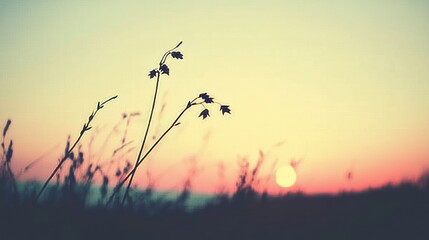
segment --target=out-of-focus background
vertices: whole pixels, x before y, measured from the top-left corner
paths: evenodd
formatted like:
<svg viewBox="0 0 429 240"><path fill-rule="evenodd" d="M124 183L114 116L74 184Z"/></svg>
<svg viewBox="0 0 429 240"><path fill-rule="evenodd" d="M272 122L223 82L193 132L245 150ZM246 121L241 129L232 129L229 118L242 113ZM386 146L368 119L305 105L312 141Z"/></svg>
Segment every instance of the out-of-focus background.
<svg viewBox="0 0 429 240"><path fill-rule="evenodd" d="M150 171L159 189L180 189L191 168L197 169L191 190L198 192L213 193L224 183L226 188L233 189L240 159L247 158L252 165L256 164L260 150L265 153L266 164L260 174L270 175L273 164L280 166L298 162L296 183L290 189L282 189L271 179L265 186L272 193L296 190L312 193L359 190L418 177L428 165L429 121L429 46L429 4L422 1L148 1L0 1L0 120L2 124L10 117L14 122L9 134L14 140L13 169L18 172L33 160L41 158L21 179L45 180L63 153L68 135L74 140L97 102L118 94L119 98L107 106L94 120L93 129L83 139L82 148L90 159L101 162L112 160L112 150L120 146L126 124L122 123L112 130L121 121L123 113L140 112L130 123L126 134L132 148L123 158L134 162L147 121L155 82L147 76L165 51L183 41L180 51L185 55L183 61L169 59L170 76L162 77L152 136L158 137L188 101L203 92L207 92L220 102L231 106L232 114L222 117L216 108L212 110L210 118L203 121L197 109L187 113L180 127L171 132L139 171L135 182L142 187L148 180L145 172ZM102 146L111 132L107 146Z"/></svg>

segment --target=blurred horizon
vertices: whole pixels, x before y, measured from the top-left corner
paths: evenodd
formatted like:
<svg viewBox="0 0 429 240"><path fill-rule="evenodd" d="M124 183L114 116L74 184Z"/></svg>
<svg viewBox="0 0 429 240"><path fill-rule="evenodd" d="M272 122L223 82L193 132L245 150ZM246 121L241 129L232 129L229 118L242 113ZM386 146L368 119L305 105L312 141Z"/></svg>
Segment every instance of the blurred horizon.
<svg viewBox="0 0 429 240"><path fill-rule="evenodd" d="M236 1L137 1L115 2L98 1L84 2L56 1L31 2L1 1L0 6L0 124L2 128L9 118L13 121L7 136L14 141L13 170L18 172L33 160L45 154L44 158L21 177L25 180L45 180L62 156L68 136L73 142L97 102L119 94L118 99L110 103L95 117L92 130L83 137L82 148L87 161L110 161L114 150L120 146L126 124L122 119L122 113L140 112L140 116L133 117L127 131L127 138L134 149L111 167L112 174L127 159L133 164L146 126L155 83L147 75L157 64L163 53L181 41L180 51L184 54L184 60L169 59L170 75L161 78L159 97L150 136L159 136L188 102L205 91L220 102L231 106L231 115L222 116L215 106L211 111L211 117L204 120L198 118L199 110L187 112L178 128L174 129L139 169L136 176L137 186L144 187L152 176L156 188L180 190L190 173L193 177L191 191L213 193L223 187L233 191L241 159L247 159L253 168L262 151L266 159L260 173L262 178L268 176L275 162L277 167L299 161L296 184L290 188L279 188L271 177L264 186L272 193L299 191L310 193L355 191L416 178L429 168L429 80L429 46L429 28L428 3L421 1L334 1ZM112 138L103 149L104 141L112 131ZM118 129L112 130L119 121ZM350 171L352 178L346 179Z"/></svg>

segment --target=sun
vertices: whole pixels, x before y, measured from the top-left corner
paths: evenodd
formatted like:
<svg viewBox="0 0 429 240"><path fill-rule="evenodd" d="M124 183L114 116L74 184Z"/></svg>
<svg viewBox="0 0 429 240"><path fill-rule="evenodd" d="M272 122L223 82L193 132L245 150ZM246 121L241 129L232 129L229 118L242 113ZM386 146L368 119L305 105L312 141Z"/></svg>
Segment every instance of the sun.
<svg viewBox="0 0 429 240"><path fill-rule="evenodd" d="M289 165L285 165L278 168L276 172L276 183L280 186L285 188L290 187L294 185L296 181L296 173L294 169L294 168Z"/></svg>

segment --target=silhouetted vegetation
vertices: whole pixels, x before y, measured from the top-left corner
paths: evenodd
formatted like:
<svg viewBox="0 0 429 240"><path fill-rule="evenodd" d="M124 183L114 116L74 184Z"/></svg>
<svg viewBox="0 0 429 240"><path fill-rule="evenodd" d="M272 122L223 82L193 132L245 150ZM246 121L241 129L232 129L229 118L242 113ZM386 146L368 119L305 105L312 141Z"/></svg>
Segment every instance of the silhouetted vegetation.
<svg viewBox="0 0 429 240"><path fill-rule="evenodd" d="M11 163L12 153L6 153L2 159L0 185L0 239L125 239L131 237L138 239L425 239L429 234L427 223L429 219L429 172L422 175L416 183L406 182L396 186L391 185L358 193L346 193L335 195L318 195L308 196L297 193L293 193L280 196L272 196L256 191L255 187L262 179L257 175L264 158L262 151L254 168L250 168L249 162L245 159L241 160L235 192L230 196L223 194L212 198L203 208L187 209L184 203L189 200L192 175L186 182L182 193L171 198L156 197L157 193L150 187L142 191L133 191L132 203L124 207L117 203L107 208L104 203L109 191L107 184L109 180L103 173L101 169L90 164L84 169L85 174L80 179L75 173L83 168L85 160L84 154L78 147L76 155L71 153L68 159L72 162L68 168L58 172L56 183L49 186L44 196L38 204L34 204L39 183L20 183L16 188L7 164ZM103 175L102 186L92 187L94 174ZM118 173L118 178L129 172L131 167L128 162ZM100 198L89 205L91 195L96 195ZM63 184L58 180L65 174Z"/></svg>
<svg viewBox="0 0 429 240"><path fill-rule="evenodd" d="M69 137L65 145L64 154L51 174L43 184L36 182L20 182L12 170L13 158L13 142L10 135L12 121L8 119L3 130L1 145L2 153L0 169L0 239L205 239L428 239L429 232L429 171L422 175L418 181L386 186L361 192L332 195L306 195L298 192L272 197L262 185L268 180L259 174L267 156L261 150L256 165L252 167L246 158L241 159L234 192L228 194L221 190L217 196L205 196L203 207L190 207L192 182L198 170L195 166L191 166L181 192L176 194L157 192L149 180L145 189L131 191L133 178L138 168L165 136L174 128L180 125L181 116L195 105L203 108L197 117L210 118L208 104L219 105L219 112L231 114L230 107L215 101L208 93L202 93L186 103L183 109L163 133L153 137L154 143L144 152L156 104L159 82L162 75L170 75L170 70L166 63L167 58L183 59L183 54L175 50L181 45L181 41L176 47L166 52L162 57L158 67L149 72L149 79L156 78L156 85L150 113L140 149L134 165L124 157L134 148L127 136L132 117L139 117L140 112L124 113L118 124L114 126L111 133L116 131L119 124L126 123L119 146L111 151L111 159L90 159L90 155L83 151L80 141L84 134L91 129L90 124L99 110L116 96L97 104L97 108L88 118L76 140L72 143ZM32 166L37 163L37 159L28 165L21 173L25 173ZM301 160L292 160L291 165L295 168L300 164ZM116 166L115 174L109 174L113 162ZM223 175L224 166L220 165L220 175ZM111 141L110 133L104 143ZM102 181L97 184L96 177Z"/></svg>
<svg viewBox="0 0 429 240"><path fill-rule="evenodd" d="M75 185L74 190L65 184L52 186L47 193L47 199L38 205L31 205L32 187L29 182L17 196L10 187L9 192L2 192L2 200L4 196L13 197L13 201L1 201L0 212L0 236L4 239L123 239L131 237L138 239L425 239L429 233L427 226L429 219L429 196L428 173L422 176L417 183L403 183L396 186L390 185L357 193L344 193L336 195L315 195L309 196L297 193L293 193L280 196L271 196L248 190L243 195L243 169L237 179L239 183L233 196L221 196L213 198L206 206L192 210L186 209L183 204L189 196L189 192L177 195L177 200L156 199L152 188L140 192L134 191L133 203L121 208L120 204L108 208L103 204L88 206L82 204L88 196L82 185ZM71 191L77 196L70 196Z"/></svg>
<svg viewBox="0 0 429 240"><path fill-rule="evenodd" d="M209 116L209 110L206 106L206 104L218 104L223 115L227 113L231 114L229 106L214 101L214 98L205 93L200 94L192 100L188 101L185 107L171 124L159 137L151 147L143 154L144 149L150 128L155 107L156 104L160 80L162 75L170 75L170 70L166 63L169 56L171 56L176 59L183 59L183 55L181 52L175 51L182 43L181 41L177 46L167 51L162 57L159 63L159 67L150 71L148 75L151 79L156 77L156 83L153 100L148 122L142 142L136 161L133 168L115 187L107 203L108 204L112 203L117 195L121 190L124 184L128 181L121 203L121 205L124 205L126 200L131 204L132 199L128 195L133 179L138 168L160 142L173 128L178 126L181 124L180 120L184 113L193 107L198 105L203 107L203 109L199 116L200 116L204 119Z"/></svg>
<svg viewBox="0 0 429 240"><path fill-rule="evenodd" d="M85 133L85 132L89 131L92 127L90 125L92 121L98 112L98 111L102 109L106 103L117 98L117 96L114 96L103 102L102 103L98 102L97 105L96 110L92 112L87 121L83 126L78 137L70 148L70 143L68 140L64 156L59 162L57 166L48 178L38 193L36 201L39 199L49 183L61 167L65 161L69 158L72 160L72 166L70 169L70 174L65 180L65 185L69 183L69 184L74 185L75 180L74 173L74 168L76 168L78 164L83 162L82 158L83 154L79 152L80 159L74 160L72 154L74 149L77 145Z"/></svg>

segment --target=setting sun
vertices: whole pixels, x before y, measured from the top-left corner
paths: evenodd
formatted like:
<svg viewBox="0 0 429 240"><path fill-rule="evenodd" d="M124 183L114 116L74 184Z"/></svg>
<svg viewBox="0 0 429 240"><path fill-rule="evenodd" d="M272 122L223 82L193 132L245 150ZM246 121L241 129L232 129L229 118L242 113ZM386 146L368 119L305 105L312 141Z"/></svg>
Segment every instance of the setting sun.
<svg viewBox="0 0 429 240"><path fill-rule="evenodd" d="M236 1L226 0L140 1L0 0L0 239L113 239L123 236L128 240L147 239L261 239L377 239L429 239L429 56L429 0L395 0L331 1L269 0Z"/></svg>
<svg viewBox="0 0 429 240"><path fill-rule="evenodd" d="M281 166L276 172L276 183L280 186L285 188L290 187L294 185L296 181L296 173L294 169L294 168L289 165L285 166Z"/></svg>

